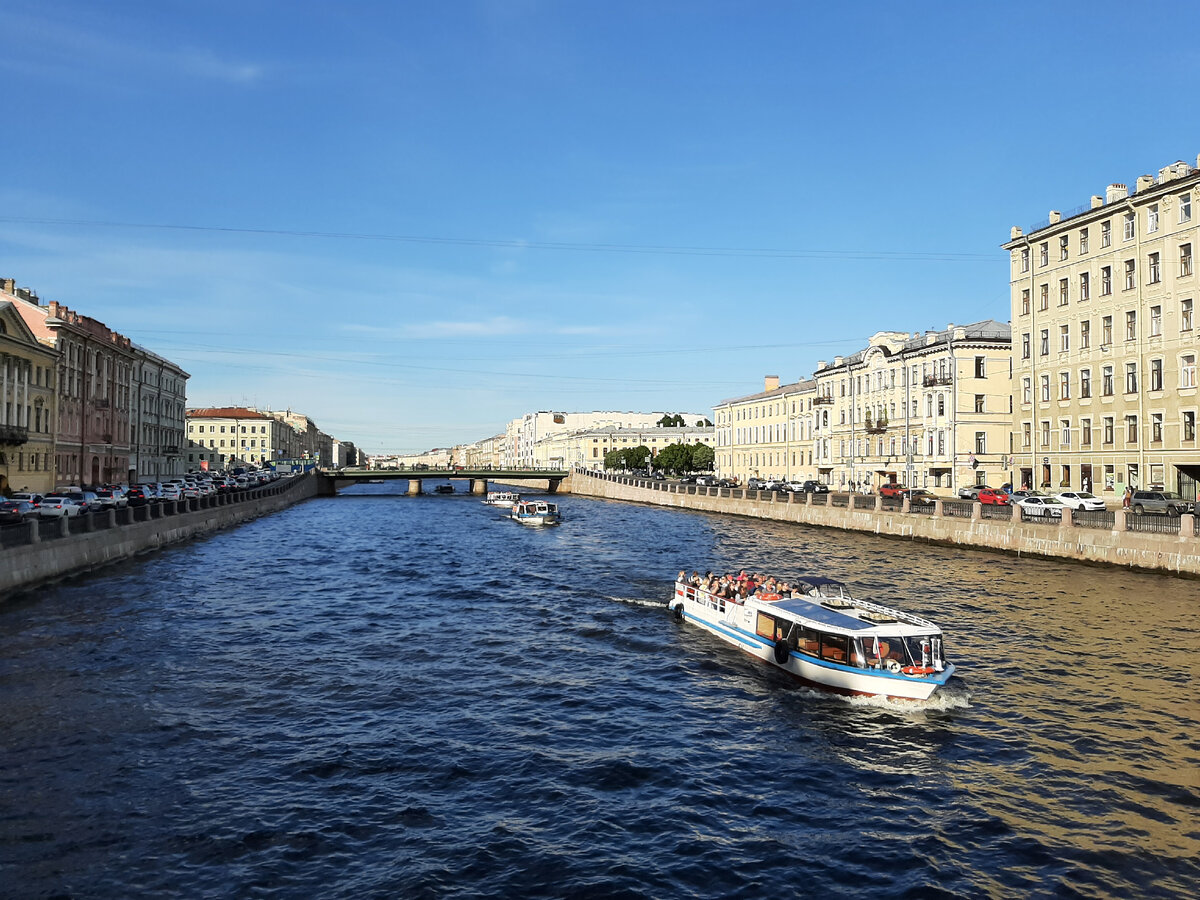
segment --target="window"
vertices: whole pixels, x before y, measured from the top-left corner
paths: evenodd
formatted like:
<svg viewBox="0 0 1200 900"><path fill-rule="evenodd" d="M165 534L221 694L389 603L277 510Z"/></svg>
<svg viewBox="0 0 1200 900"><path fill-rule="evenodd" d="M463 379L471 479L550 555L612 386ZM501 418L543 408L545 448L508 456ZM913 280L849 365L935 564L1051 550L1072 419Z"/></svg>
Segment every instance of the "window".
<svg viewBox="0 0 1200 900"><path fill-rule="evenodd" d="M1039 254L1040 266L1045 267L1048 263L1048 242L1044 242L1039 245Z"/></svg>
<svg viewBox="0 0 1200 900"><path fill-rule="evenodd" d="M1079 230L1079 253L1082 255L1089 253L1089 229L1085 227Z"/></svg>
<svg viewBox="0 0 1200 900"><path fill-rule="evenodd" d="M1132 341L1137 339L1137 315L1136 311L1132 310L1126 312L1126 322L1125 337L1126 341Z"/></svg>
<svg viewBox="0 0 1200 900"><path fill-rule="evenodd" d="M1031 424L1027 422L1023 424L1023 447L1031 447Z"/></svg>
<svg viewBox="0 0 1200 900"><path fill-rule="evenodd" d="M1071 445L1070 434L1071 432L1069 419L1062 419L1060 422L1060 447L1068 449Z"/></svg>
<svg viewBox="0 0 1200 900"><path fill-rule="evenodd" d="M1040 333L1040 355L1045 356L1049 353L1049 329L1042 329Z"/></svg>
<svg viewBox="0 0 1200 900"><path fill-rule="evenodd" d="M1162 435L1163 415L1160 413L1155 413L1151 415L1151 441L1155 443L1162 443Z"/></svg>
<svg viewBox="0 0 1200 900"><path fill-rule="evenodd" d="M1031 403L1031 381L1029 377L1024 377L1022 383L1022 403L1027 404Z"/></svg>
<svg viewBox="0 0 1200 900"><path fill-rule="evenodd" d="M1108 221L1101 223L1101 248L1106 248L1111 246L1111 221Z"/></svg>
<svg viewBox="0 0 1200 900"><path fill-rule="evenodd" d="M1102 347L1111 345L1113 336L1112 331L1112 316L1104 316L1102 319L1102 336L1101 345Z"/></svg>
<svg viewBox="0 0 1200 900"><path fill-rule="evenodd" d="M1040 375L1041 393L1041 398L1042 402L1049 402L1050 398L1050 375Z"/></svg>
<svg viewBox="0 0 1200 900"><path fill-rule="evenodd" d="M1153 233L1157 231L1159 226L1159 208L1158 204L1151 204L1147 209L1146 213L1147 227L1146 229L1147 233Z"/></svg>
<svg viewBox="0 0 1200 900"><path fill-rule="evenodd" d="M1102 368L1102 396L1112 396L1114 392L1113 369L1113 365L1107 365Z"/></svg>
<svg viewBox="0 0 1200 900"><path fill-rule="evenodd" d="M1160 336L1162 332L1162 307L1157 305L1150 308L1150 336Z"/></svg>
<svg viewBox="0 0 1200 900"><path fill-rule="evenodd" d="M1180 245L1179 251L1180 277L1185 277L1192 274L1192 245L1190 243Z"/></svg>
<svg viewBox="0 0 1200 900"><path fill-rule="evenodd" d="M1136 261L1132 259L1125 261L1124 265L1125 279L1125 290L1133 289L1136 285Z"/></svg>
<svg viewBox="0 0 1200 900"><path fill-rule="evenodd" d="M1030 290L1027 288L1022 290L1021 309L1021 315L1028 315L1030 312Z"/></svg>
<svg viewBox="0 0 1200 900"><path fill-rule="evenodd" d="M1192 331L1193 299L1185 299L1181 301L1181 331Z"/></svg>
<svg viewBox="0 0 1200 900"><path fill-rule="evenodd" d="M1022 338L1022 359L1029 359L1031 352L1031 337L1030 333L1023 333Z"/></svg>
<svg viewBox="0 0 1200 900"><path fill-rule="evenodd" d="M1111 266L1105 266L1101 268L1101 296L1107 296L1112 294L1112 270Z"/></svg>
<svg viewBox="0 0 1200 900"><path fill-rule="evenodd" d="M986 358L982 356L975 356L975 378L986 378Z"/></svg>
<svg viewBox="0 0 1200 900"><path fill-rule="evenodd" d="M1080 395L1081 399L1087 399L1091 397L1091 390L1090 369L1085 368L1080 370Z"/></svg>
<svg viewBox="0 0 1200 900"><path fill-rule="evenodd" d="M1126 373L1125 394L1132 394L1137 393L1138 389L1137 374L1137 362L1130 362L1126 364Z"/></svg>
<svg viewBox="0 0 1200 900"><path fill-rule="evenodd" d="M1059 257L1060 261L1068 259L1068 235L1063 235L1059 237Z"/></svg>
<svg viewBox="0 0 1200 900"><path fill-rule="evenodd" d="M1182 440L1191 442L1195 440L1195 412L1189 411L1182 412Z"/></svg>
<svg viewBox="0 0 1200 900"><path fill-rule="evenodd" d="M1082 446L1090 446L1092 442L1092 436L1091 421L1089 418L1081 419L1081 440L1080 442Z"/></svg>
<svg viewBox="0 0 1200 900"><path fill-rule="evenodd" d="M1059 285L1059 306L1067 305L1069 301L1069 282L1067 278L1061 278Z"/></svg>
<svg viewBox="0 0 1200 900"><path fill-rule="evenodd" d="M1126 438L1127 444L1138 444L1138 417L1135 415L1129 415L1125 417L1126 419Z"/></svg>
<svg viewBox="0 0 1200 900"><path fill-rule="evenodd" d="M1125 241L1133 240L1135 236L1135 214L1131 212L1124 215L1124 227L1123 236Z"/></svg>
<svg viewBox="0 0 1200 900"><path fill-rule="evenodd" d="M1065 324L1060 326L1060 352L1068 352L1070 349L1070 336L1069 325Z"/></svg>
<svg viewBox="0 0 1200 900"><path fill-rule="evenodd" d="M1103 422L1103 443L1107 445L1114 445L1115 437L1114 417L1104 417Z"/></svg>
<svg viewBox="0 0 1200 900"><path fill-rule="evenodd" d="M1048 283L1040 285L1040 291L1039 310L1044 310L1048 309Z"/></svg>
<svg viewBox="0 0 1200 900"><path fill-rule="evenodd" d="M939 394L937 398L937 416L945 416L945 399L943 394Z"/></svg>
<svg viewBox="0 0 1200 900"><path fill-rule="evenodd" d="M1020 267L1021 272L1028 272L1030 264L1030 252L1028 247L1026 247L1021 249L1020 260Z"/></svg>
<svg viewBox="0 0 1200 900"><path fill-rule="evenodd" d="M1086 301L1090 299L1090 273L1084 272L1079 275L1079 287L1080 301Z"/></svg>
<svg viewBox="0 0 1200 900"><path fill-rule="evenodd" d="M977 413L981 413L985 412L985 395L981 394L976 394L974 397L974 411Z"/></svg>
<svg viewBox="0 0 1200 900"><path fill-rule="evenodd" d="M982 454L986 453L986 432L975 432L975 454Z"/></svg>
<svg viewBox="0 0 1200 900"><path fill-rule="evenodd" d="M1186 192L1178 196L1179 208L1179 224L1183 224L1191 221L1191 195Z"/></svg>
<svg viewBox="0 0 1200 900"><path fill-rule="evenodd" d="M1080 323L1080 348L1081 350L1090 348L1090 320L1082 320Z"/></svg>
<svg viewBox="0 0 1200 900"><path fill-rule="evenodd" d="M1180 356L1180 388L1192 388L1196 387L1196 359L1195 354L1188 353Z"/></svg>
<svg viewBox="0 0 1200 900"><path fill-rule="evenodd" d="M1069 372L1061 372L1060 375L1059 399L1062 400L1070 399L1070 376Z"/></svg>
<svg viewBox="0 0 1200 900"><path fill-rule="evenodd" d="M1155 252L1148 255L1149 275L1149 283L1153 284L1161 282L1160 253Z"/></svg>
<svg viewBox="0 0 1200 900"><path fill-rule="evenodd" d="M1149 389L1152 391L1161 391L1163 388L1163 359L1152 359L1150 362L1150 384Z"/></svg>

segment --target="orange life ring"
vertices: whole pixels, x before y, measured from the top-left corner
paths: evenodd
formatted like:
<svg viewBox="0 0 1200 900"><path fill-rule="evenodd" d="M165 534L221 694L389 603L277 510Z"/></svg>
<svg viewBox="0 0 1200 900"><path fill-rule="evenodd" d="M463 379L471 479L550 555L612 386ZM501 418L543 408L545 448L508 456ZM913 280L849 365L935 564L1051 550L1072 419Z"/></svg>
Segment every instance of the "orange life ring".
<svg viewBox="0 0 1200 900"><path fill-rule="evenodd" d="M765 594L760 597L760 599L766 602L771 602L780 600L781 598L779 594Z"/></svg>
<svg viewBox="0 0 1200 900"><path fill-rule="evenodd" d="M914 666L906 666L901 669L902 673L908 675L926 675L931 674L935 671L932 667Z"/></svg>

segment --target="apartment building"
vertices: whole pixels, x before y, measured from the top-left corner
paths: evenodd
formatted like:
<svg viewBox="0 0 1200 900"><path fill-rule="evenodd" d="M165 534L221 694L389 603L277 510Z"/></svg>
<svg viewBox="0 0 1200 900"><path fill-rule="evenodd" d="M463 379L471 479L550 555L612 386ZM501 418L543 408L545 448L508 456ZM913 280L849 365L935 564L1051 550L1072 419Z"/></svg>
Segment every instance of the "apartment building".
<svg viewBox="0 0 1200 900"><path fill-rule="evenodd" d="M818 404L817 387L815 380L803 380L781 386L779 375L769 375L764 378L764 390L750 395L725 400L714 407L715 442L715 471L722 477L735 478L743 485L748 477L808 480L817 478L813 439Z"/></svg>
<svg viewBox="0 0 1200 900"><path fill-rule="evenodd" d="M268 412L241 407L188 409L186 413L188 471L200 469L203 462L208 462L210 468L227 468L248 464L261 465L274 458L297 458L299 442L294 428Z"/></svg>
<svg viewBox="0 0 1200 900"><path fill-rule="evenodd" d="M1019 481L1038 487L1086 489L1113 500L1128 487L1162 487L1195 497L1200 471L1200 452L1196 438L1197 396L1195 302L1198 295L1194 256L1200 241L1200 156L1195 167L1180 161L1137 179L1132 193L1124 183L1114 183L1084 206L1064 214L1057 210L1027 232L1015 226L1003 248L1010 253L1012 322L1014 331L1014 402L1012 426Z"/></svg>
<svg viewBox="0 0 1200 900"><path fill-rule="evenodd" d="M837 489L876 489L883 483L901 483L912 487L954 489L970 484L1000 484L1010 479L1009 439L1011 424L1011 330L1005 322L985 321L923 333L879 332L871 337L866 348L848 357L817 363L812 437L818 479Z"/></svg>
<svg viewBox="0 0 1200 900"><path fill-rule="evenodd" d="M714 437L714 427L702 425L668 426L655 425L646 427L615 427L587 428L564 432L556 432L538 441L534 448L534 466L546 468L567 468L580 465L592 468L603 468L605 455L613 450L632 449L642 446L649 448L652 458L666 447L675 444L712 444Z"/></svg>
<svg viewBox="0 0 1200 900"><path fill-rule="evenodd" d="M507 424L504 443L501 452L501 464L505 467L531 467L535 465L535 448L539 441L552 434L575 430L610 427L619 428L651 428L666 415L673 414L661 412L598 411L584 412L567 412L537 411L512 420ZM708 421L706 414L682 413L685 423L691 425Z"/></svg>
<svg viewBox="0 0 1200 900"><path fill-rule="evenodd" d="M56 374L58 355L53 346L53 340L43 325L39 336L21 314L21 303L6 289L0 296L0 491L30 491L44 494L55 487L54 453L57 418ZM37 315L35 324L43 323L43 317Z"/></svg>
<svg viewBox="0 0 1200 900"><path fill-rule="evenodd" d="M160 482L181 476L187 471L186 457L186 392L189 375L177 365L141 346L131 344L134 358L132 384L130 481Z"/></svg>

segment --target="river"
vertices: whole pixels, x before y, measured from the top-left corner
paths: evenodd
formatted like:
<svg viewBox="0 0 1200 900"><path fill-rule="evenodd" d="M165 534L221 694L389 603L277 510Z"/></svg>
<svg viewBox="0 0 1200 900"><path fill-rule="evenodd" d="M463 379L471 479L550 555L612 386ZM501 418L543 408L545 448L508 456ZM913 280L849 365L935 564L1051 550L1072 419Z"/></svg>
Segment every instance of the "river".
<svg viewBox="0 0 1200 900"><path fill-rule="evenodd" d="M389 485L365 485L37 592L0 608L1 894L8 897L692 897L836 895L871 897L1193 897L1200 882L1200 707L1195 696L1200 645L1196 581L933 546L801 526L572 497L559 497L566 521L559 528L525 529L468 495L405 497ZM664 610L676 571L747 568L789 575L819 571L843 577L860 593L939 622L958 673L943 699L924 706L840 698L807 690Z"/></svg>

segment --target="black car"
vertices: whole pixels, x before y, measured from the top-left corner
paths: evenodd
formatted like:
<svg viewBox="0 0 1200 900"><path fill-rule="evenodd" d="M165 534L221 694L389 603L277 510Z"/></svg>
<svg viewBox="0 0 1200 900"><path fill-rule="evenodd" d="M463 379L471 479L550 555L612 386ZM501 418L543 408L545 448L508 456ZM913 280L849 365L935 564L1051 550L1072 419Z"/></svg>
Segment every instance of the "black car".
<svg viewBox="0 0 1200 900"><path fill-rule="evenodd" d="M149 502L145 489L139 485L131 485L126 492L129 507L143 506Z"/></svg>
<svg viewBox="0 0 1200 900"><path fill-rule="evenodd" d="M32 503L22 500L7 500L0 503L0 525L16 525L37 516L37 508Z"/></svg>
<svg viewBox="0 0 1200 900"><path fill-rule="evenodd" d="M813 480L805 480L800 487L798 493L804 493L825 494L829 493L829 488L826 484Z"/></svg>

